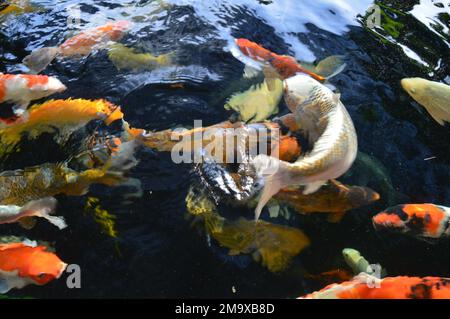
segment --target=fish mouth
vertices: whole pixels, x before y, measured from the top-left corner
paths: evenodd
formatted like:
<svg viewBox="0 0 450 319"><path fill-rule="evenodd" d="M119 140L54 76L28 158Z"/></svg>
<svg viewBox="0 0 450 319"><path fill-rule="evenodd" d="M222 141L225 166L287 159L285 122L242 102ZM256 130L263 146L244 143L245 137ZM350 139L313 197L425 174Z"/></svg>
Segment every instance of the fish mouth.
<svg viewBox="0 0 450 319"><path fill-rule="evenodd" d="M63 92L67 90L67 86L63 84L61 86L56 92L59 93Z"/></svg>
<svg viewBox="0 0 450 319"><path fill-rule="evenodd" d="M409 91L411 88L411 81L408 79L402 79L400 82L400 83L404 90Z"/></svg>

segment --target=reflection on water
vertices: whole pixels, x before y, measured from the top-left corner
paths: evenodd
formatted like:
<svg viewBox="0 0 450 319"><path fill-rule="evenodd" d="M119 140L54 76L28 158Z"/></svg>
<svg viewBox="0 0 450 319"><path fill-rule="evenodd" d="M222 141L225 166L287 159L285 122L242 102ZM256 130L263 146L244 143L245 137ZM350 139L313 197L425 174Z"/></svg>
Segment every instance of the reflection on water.
<svg viewBox="0 0 450 319"><path fill-rule="evenodd" d="M441 127L401 89L400 79L417 76L450 83L449 39L450 3L446 1L419 0L415 1L312 1L273 0L269 5L256 0L239 0L194 1L174 0L137 1L47 0L33 2L35 9L17 13L0 12L0 72L18 73L27 71L20 61L38 48L57 46L76 33L112 20L129 20L134 22L130 32L115 44L119 57L100 49L83 58L55 59L43 73L57 76L69 89L54 98L107 99L120 106L131 126L156 131L183 126L189 128L195 119L202 119L204 125L211 125L227 120L230 114L224 107L231 94L248 90L256 81L242 78L243 66L224 49L232 36L248 38L279 54L290 54L303 61L319 61L332 55L344 56L347 68L329 81L339 92L355 123L361 152L353 168L342 180L345 184L369 187L381 195L380 201L348 213L340 223L327 223L323 216L292 214L288 221L282 217L267 219L271 224L300 229L309 239L310 247L299 246L288 254L292 260L284 272L275 275L255 261L249 253L229 256L229 250L197 233L188 220L185 199L191 185L199 180L188 165L175 165L168 154L141 149L136 156L141 160L131 176L140 180L143 195L140 199L122 200L126 189L96 185L85 197L59 197L59 211L64 213L71 231L59 232L48 225L40 224L25 235L52 242L63 260L80 265L83 272L83 289L68 291L63 280L54 282L45 287L31 287L11 293L19 296L60 297L295 297L319 288L321 284L305 277L305 273L320 273L343 266L341 250L347 247L358 249L369 260L379 263L388 269L390 275L425 275L448 276L449 245L445 242L431 246L426 243L375 234L369 218L388 206L406 200L450 205L450 151L448 127ZM2 163L2 171L66 160L74 145L55 146L51 136L44 134L37 140L28 141L21 146L22 153L14 154ZM253 209L224 204L219 207L221 216L235 226L240 217L252 219ZM366 9L375 4L379 7L380 25L368 29ZM2 235L24 235L23 230L15 226L1 228ZM97 214L83 214L86 204L96 197ZM282 101L278 108L281 116L289 111ZM114 133L115 128L100 128ZM256 252L254 246L244 251Z"/></svg>

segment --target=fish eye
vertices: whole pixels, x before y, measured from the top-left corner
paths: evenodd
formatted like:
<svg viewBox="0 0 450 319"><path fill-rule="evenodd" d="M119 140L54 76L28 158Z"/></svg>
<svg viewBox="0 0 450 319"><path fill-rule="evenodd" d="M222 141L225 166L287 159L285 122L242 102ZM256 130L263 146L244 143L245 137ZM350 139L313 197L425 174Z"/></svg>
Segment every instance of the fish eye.
<svg viewBox="0 0 450 319"><path fill-rule="evenodd" d="M40 279L41 279L45 278L46 274L47 273L42 273L44 272L40 273L39 273L37 277Z"/></svg>

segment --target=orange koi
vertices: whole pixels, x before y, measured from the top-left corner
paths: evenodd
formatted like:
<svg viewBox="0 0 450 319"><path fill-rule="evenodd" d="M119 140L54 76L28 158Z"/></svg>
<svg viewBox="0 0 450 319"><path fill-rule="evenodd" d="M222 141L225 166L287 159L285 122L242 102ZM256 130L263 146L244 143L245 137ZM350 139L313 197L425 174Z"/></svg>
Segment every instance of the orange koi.
<svg viewBox="0 0 450 319"><path fill-rule="evenodd" d="M27 241L23 243L0 244L0 293L5 293L14 288L20 289L30 284L40 285L44 285L60 277L67 266L55 253L48 252L46 246L39 246L34 242Z"/></svg>
<svg viewBox="0 0 450 319"><path fill-rule="evenodd" d="M362 273L350 281L339 284L332 284L317 292L312 293L298 299L450 299L450 278L434 277L409 277L405 276L393 277L387 277L382 280L368 274Z"/></svg>
<svg viewBox="0 0 450 319"><path fill-rule="evenodd" d="M38 73L45 69L57 56L67 57L80 56L86 56L96 49L97 49L111 41L117 41L121 39L132 26L131 22L123 20L118 21L108 22L107 24L83 31L82 32L67 40L58 47L45 47L33 52L24 59L23 62L33 73Z"/></svg>
<svg viewBox="0 0 450 319"><path fill-rule="evenodd" d="M268 64L276 69L281 79L283 80L293 76L299 73L304 73L323 83L326 79L322 76L312 72L304 68L292 57L283 55L279 55L268 50L254 42L241 38L235 40L238 50L232 47L231 50L232 54L239 60L244 63L253 66L260 64ZM253 62L249 62L248 58L252 59Z"/></svg>

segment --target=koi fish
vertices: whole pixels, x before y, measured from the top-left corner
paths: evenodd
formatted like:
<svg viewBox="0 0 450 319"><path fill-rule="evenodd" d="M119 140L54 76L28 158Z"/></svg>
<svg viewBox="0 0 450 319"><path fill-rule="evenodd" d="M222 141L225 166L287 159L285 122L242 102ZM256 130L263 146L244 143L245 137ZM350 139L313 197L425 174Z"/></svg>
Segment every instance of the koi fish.
<svg viewBox="0 0 450 319"><path fill-rule="evenodd" d="M152 70L166 66L172 65L173 59L173 53L164 54L157 56L155 56L149 53L137 53L136 50L127 47L120 43L116 43L111 45L109 49L108 56L111 61L116 67L119 70L126 70L139 71Z"/></svg>
<svg viewBox="0 0 450 319"><path fill-rule="evenodd" d="M6 16L11 14L15 15L19 15L25 13L33 12L39 9L29 3L29 1L25 0L9 0L7 1L2 1L2 3L0 3L0 16ZM1 17L0 20L1 22Z"/></svg>
<svg viewBox="0 0 450 319"><path fill-rule="evenodd" d="M19 116L26 112L27 108L31 101L47 97L51 95L65 91L68 88L56 78L42 75L29 75L19 74L17 75L0 73L0 103L9 102L14 104L13 109L14 113ZM0 120L0 121L7 122L7 120Z"/></svg>
<svg viewBox="0 0 450 319"><path fill-rule="evenodd" d="M450 234L450 208L432 204L408 204L404 205L399 205L388 209L374 216L372 220L375 229L380 230L387 230L412 236L423 240L430 239L437 239L449 236Z"/></svg>
<svg viewBox="0 0 450 319"><path fill-rule="evenodd" d="M119 106L117 106L105 100L66 99L68 100L51 100L41 104L34 105L30 108L28 120L25 122L15 124L0 130L0 143L3 148L3 153L7 152L9 147L11 148L19 143L22 137L26 134L28 139L32 140L44 133L51 133L60 132L56 140L60 140L67 136L74 131L82 127L92 120L103 120L105 124L109 125L116 120L124 118Z"/></svg>
<svg viewBox="0 0 450 319"><path fill-rule="evenodd" d="M262 129L269 134L267 140L269 152L278 155L280 159L289 161L299 156L301 151L301 146L295 138L285 135L280 136L279 140L270 138L271 132L276 132L281 129L278 124L273 122L255 123L247 125L242 122L237 122L233 123L228 121L206 127L197 128L179 131L170 129L156 132L148 132L142 129L135 128L131 128L128 122L123 121L124 132L122 138L127 141L137 139L145 146L161 152L172 152L174 148L181 149L181 148L187 152L197 152L202 149L215 142L220 136L224 136L223 150L222 154L225 156L236 147L236 143L226 144L226 134L233 134L237 131L243 135L239 136L244 139L247 144L254 142L251 146L258 147L260 141L251 139L253 134ZM212 153L204 156L214 157ZM222 158L222 162L226 162L226 158Z"/></svg>
<svg viewBox="0 0 450 319"><path fill-rule="evenodd" d="M23 63L34 73L38 73L45 69L57 56L65 57L86 56L95 50L101 49L111 41L119 41L132 26L131 22L123 20L118 21L108 22L107 24L83 31L67 40L58 47L45 47L37 50L24 58Z"/></svg>
<svg viewBox="0 0 450 319"><path fill-rule="evenodd" d="M66 228L67 226L63 217L50 216L54 213L57 202L55 198L49 197L27 203L26 205L22 207L14 205L0 205L0 224L9 224L19 222L26 217L40 217L45 219L60 229Z"/></svg>
<svg viewBox="0 0 450 319"><path fill-rule="evenodd" d="M251 86L247 91L238 93L229 98L225 105L225 110L233 110L239 113L241 120L247 123L251 122L252 123L264 121L271 116L278 113L278 105L281 99L283 92L283 86L282 81L276 78L266 78L262 84Z"/></svg>
<svg viewBox="0 0 450 319"><path fill-rule="evenodd" d="M316 192L326 181L340 177L351 167L356 157L358 148L356 132L350 115L340 100L340 96L334 93L329 89L313 79L304 75L297 75L284 81L286 102L289 108L295 115L300 128L307 135L309 142L313 147L312 151L302 156L294 163L288 163L269 156L260 154L253 159L252 163L259 177L263 180L264 186L258 205L255 211L255 217L257 221L263 208L273 195L277 194L281 188L293 185L306 185L303 194L307 195Z"/></svg>
<svg viewBox="0 0 450 319"><path fill-rule="evenodd" d="M366 259L362 256L360 252L354 249L350 248L345 248L342 252L343 257L348 266L352 269L355 276L361 273L366 273L370 275L377 275L382 277L386 277L386 272L379 264L375 265L376 268Z"/></svg>
<svg viewBox="0 0 450 319"><path fill-rule="evenodd" d="M263 222L256 224L252 221L241 218L235 221L230 221L224 218L217 212L217 208L213 201L209 199L204 191L197 192L192 186L186 198L186 205L189 213L203 220L207 233L219 243L223 247L229 249L228 255L233 256L244 254L248 254L272 272L278 273L286 269L289 265L293 258L299 254L311 244L308 238L302 231L295 228Z"/></svg>
<svg viewBox="0 0 450 319"><path fill-rule="evenodd" d="M116 221L117 217L101 207L99 198L89 197L85 206L84 210L85 212L94 216L94 220L100 227L103 233L113 238L117 238L118 232L116 229Z"/></svg>
<svg viewBox="0 0 450 319"><path fill-rule="evenodd" d="M92 184L100 184L109 186L126 185L133 186L140 190L140 186L139 181L125 176L126 172L136 165L137 161L134 157L134 151L138 144L136 140L119 145L119 150L101 167L78 172L68 167L68 163L47 163L39 166L27 168L20 170L8 171L0 173L0 203L3 205L23 205L30 201L45 197L55 196L59 194L64 194L70 196L81 196L86 194Z"/></svg>
<svg viewBox="0 0 450 319"><path fill-rule="evenodd" d="M362 186L373 185L377 190L385 202L389 205L395 205L400 202L408 202L409 198L405 195L400 193L393 184L389 171L381 161L373 156L362 152L358 152L357 157L350 171L347 172L346 177L351 177L356 184Z"/></svg>
<svg viewBox="0 0 450 319"><path fill-rule="evenodd" d="M314 73L302 67L294 58L289 56L279 55L268 50L257 44L246 39L235 39L236 46L232 45L229 48L234 57L253 68L259 70L261 69L261 64L269 64L277 70L282 80L286 79L295 75L298 73L304 73L321 82L323 82L327 79L322 76Z"/></svg>
<svg viewBox="0 0 450 319"><path fill-rule="evenodd" d="M367 187L349 186L342 185L336 181L332 181L314 193L309 195L304 195L302 189L298 188L286 188L282 189L274 197L275 199L286 203L295 208L297 212L302 214L313 213L329 213L329 220L333 222L339 222L347 211L367 205L380 199L379 194Z"/></svg>
<svg viewBox="0 0 450 319"><path fill-rule="evenodd" d="M402 80L401 84L405 91L416 101L425 108L435 121L444 127L445 122L450 123L450 86L443 83L431 81L420 78L408 78Z"/></svg>
<svg viewBox="0 0 450 319"><path fill-rule="evenodd" d="M12 289L20 289L31 284L42 286L56 279L60 278L67 266L56 254L47 251L46 246L38 246L35 242L27 241L23 243L0 244L0 293L5 293Z"/></svg>
<svg viewBox="0 0 450 319"><path fill-rule="evenodd" d="M439 277L409 277L405 276L393 277L388 277L379 279L366 273L362 273L349 281L339 284L332 284L317 292L312 293L298 299L450 299L450 279Z"/></svg>

